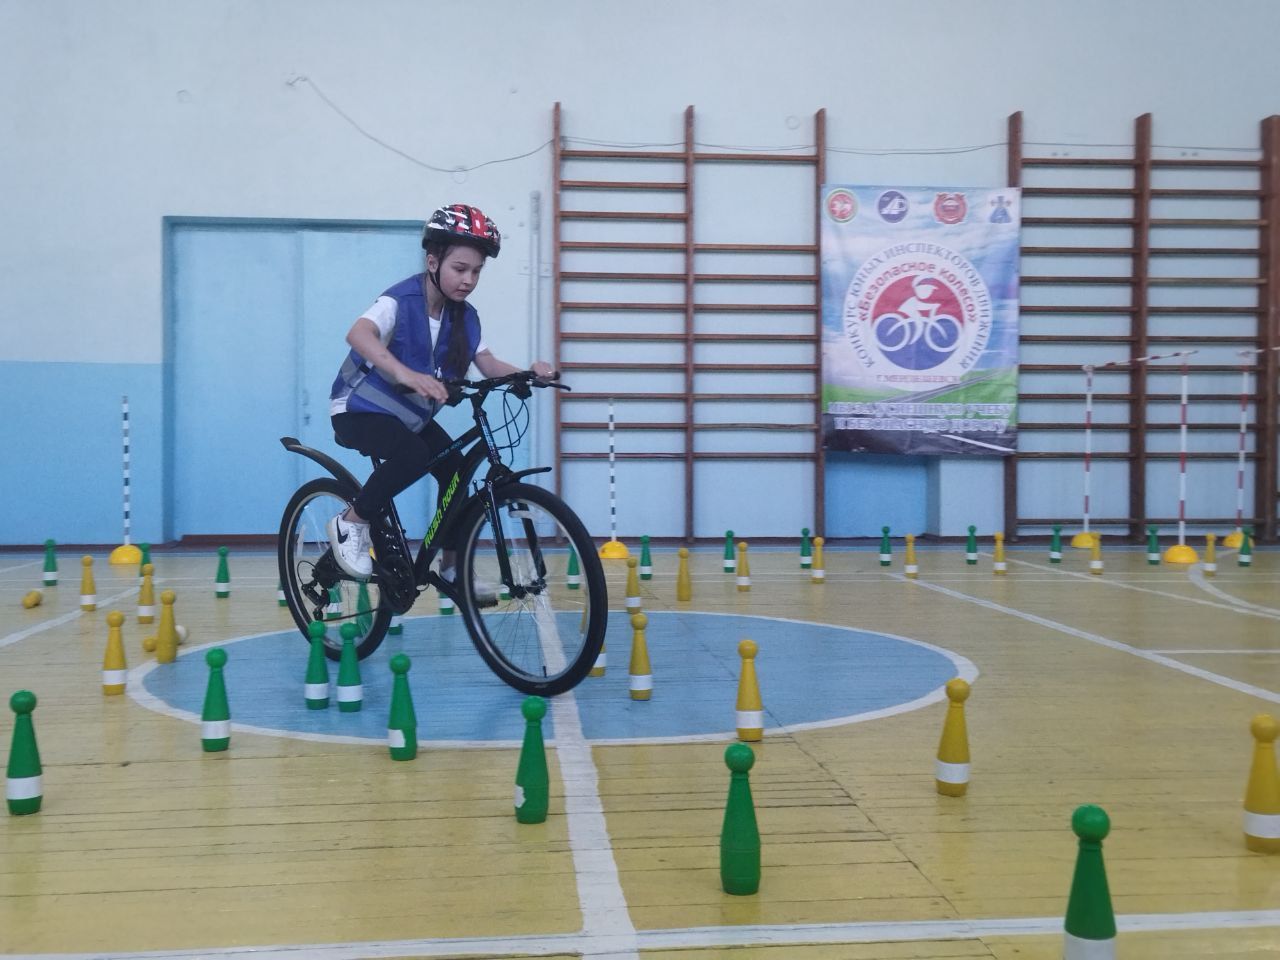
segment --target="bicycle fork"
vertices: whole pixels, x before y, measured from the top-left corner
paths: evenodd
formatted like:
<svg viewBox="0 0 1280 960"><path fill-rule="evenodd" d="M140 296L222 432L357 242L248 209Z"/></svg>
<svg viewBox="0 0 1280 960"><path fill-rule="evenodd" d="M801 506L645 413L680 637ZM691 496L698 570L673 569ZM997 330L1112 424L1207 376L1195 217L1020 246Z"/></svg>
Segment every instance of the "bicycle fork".
<svg viewBox="0 0 1280 960"><path fill-rule="evenodd" d="M545 588L546 566L531 515L527 510L517 510L514 503L508 507L507 513L510 518L520 520L536 576L530 584L516 578L511 562L511 554L501 514L497 507L493 484L487 480L480 494L483 498L484 508L494 532L495 544L501 580L507 585L513 599L520 599L543 592Z"/></svg>

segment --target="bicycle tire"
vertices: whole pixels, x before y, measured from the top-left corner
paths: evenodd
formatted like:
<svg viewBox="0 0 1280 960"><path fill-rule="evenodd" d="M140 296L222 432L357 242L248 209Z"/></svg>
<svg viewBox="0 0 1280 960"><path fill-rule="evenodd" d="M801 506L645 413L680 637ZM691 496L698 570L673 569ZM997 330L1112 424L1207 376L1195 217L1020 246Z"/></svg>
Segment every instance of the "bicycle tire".
<svg viewBox="0 0 1280 960"><path fill-rule="evenodd" d="M482 606L475 593L476 575L498 581L499 560L490 519L481 496L473 499L459 525L458 582L459 605L472 640L483 660L500 679L521 692L549 697L571 690L588 674L603 646L608 618L608 596L603 567L584 524L564 501L539 487L514 482L495 489L497 512L511 556L512 581L509 599ZM558 575L568 562L569 552L556 544L563 537L579 558L583 590L570 591Z"/></svg>
<svg viewBox="0 0 1280 960"><path fill-rule="evenodd" d="M911 344L911 332L906 318L896 313L886 313L877 318L874 327L874 336L877 346L884 351L893 352L903 349ZM891 336L895 338L891 345L888 341Z"/></svg>
<svg viewBox="0 0 1280 960"><path fill-rule="evenodd" d="M292 496L283 513L278 539L278 570L289 611L304 639L310 644L308 625L313 619L326 619L330 606L337 604L344 610L358 610L361 605L359 583L342 576L333 577L333 588L340 592L336 599L325 581L332 579L317 570L317 560L322 561L327 548L327 533L315 527L319 518L324 520L336 513L341 503L349 504L358 492L348 484L331 477L322 477L304 483ZM357 617L340 616L341 623L351 618L366 628L355 644L358 659L365 659L380 645L390 625L393 612L376 598L377 580L375 576L363 586L367 612ZM331 628L327 631L324 647L327 658L338 661L341 653L340 631ZM308 589L318 585L326 589L327 604L318 605L314 596L308 596ZM321 506L321 497L333 502Z"/></svg>

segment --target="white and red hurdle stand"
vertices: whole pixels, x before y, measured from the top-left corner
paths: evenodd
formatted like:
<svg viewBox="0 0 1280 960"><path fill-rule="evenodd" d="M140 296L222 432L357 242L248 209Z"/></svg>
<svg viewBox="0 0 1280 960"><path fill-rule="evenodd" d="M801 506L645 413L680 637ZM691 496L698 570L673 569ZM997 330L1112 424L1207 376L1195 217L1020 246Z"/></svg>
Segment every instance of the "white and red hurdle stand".
<svg viewBox="0 0 1280 960"><path fill-rule="evenodd" d="M1091 549L1100 536L1090 528L1092 449L1093 401L1093 378L1096 370L1119 369L1166 359L1183 358L1198 352L1193 350L1161 355L1150 355L1122 361L1113 361L1101 364L1085 364L1081 366L1085 376L1085 434L1082 529L1072 537L1071 545L1076 548ZM1181 449L1180 516L1185 516L1186 416L1187 396L1186 362L1184 358L1183 371ZM1180 528L1179 543L1185 546L1184 525ZM1195 562L1194 551L1191 561L1169 561L1174 562Z"/></svg>

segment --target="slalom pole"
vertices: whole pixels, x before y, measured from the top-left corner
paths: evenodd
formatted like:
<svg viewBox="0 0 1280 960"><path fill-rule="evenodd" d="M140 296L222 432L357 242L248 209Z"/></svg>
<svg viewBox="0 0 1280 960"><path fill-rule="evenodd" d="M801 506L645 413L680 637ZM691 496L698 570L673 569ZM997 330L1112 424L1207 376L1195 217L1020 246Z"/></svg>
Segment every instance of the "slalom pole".
<svg viewBox="0 0 1280 960"><path fill-rule="evenodd" d="M1182 361L1180 369L1180 419L1179 442L1179 486L1178 509L1178 542L1164 552L1164 561L1171 563L1194 563L1199 559L1196 551L1185 542L1186 523L1187 432L1188 428L1188 384L1189 378L1186 357L1198 351L1181 352Z"/></svg>
<svg viewBox="0 0 1280 960"><path fill-rule="evenodd" d="M112 550L107 561L111 564L139 564L141 559L141 549L131 543L131 505L130 501L131 467L129 410L128 395L122 397L122 450L123 538L122 545Z"/></svg>
<svg viewBox="0 0 1280 960"><path fill-rule="evenodd" d="M616 485L614 400L611 396L608 403L608 448L610 523L611 533L610 540L601 546L599 554L602 559L625 559L630 556L626 546L617 540L616 531Z"/></svg>
<svg viewBox="0 0 1280 960"><path fill-rule="evenodd" d="M1072 538L1072 547L1088 549L1093 545L1094 536L1090 531L1090 511L1092 440L1093 393L1094 364L1085 364L1082 368L1085 374L1085 397L1084 466L1082 531Z"/></svg>
<svg viewBox="0 0 1280 960"><path fill-rule="evenodd" d="M1249 387L1250 359L1265 353L1267 348L1252 348L1238 351L1241 361L1240 420L1239 424L1237 470L1237 498L1235 527L1234 531L1223 538L1222 543L1223 548L1240 548L1243 542L1244 534L1243 518L1248 424L1248 405L1251 394ZM1274 347L1269 349L1280 351L1280 347Z"/></svg>

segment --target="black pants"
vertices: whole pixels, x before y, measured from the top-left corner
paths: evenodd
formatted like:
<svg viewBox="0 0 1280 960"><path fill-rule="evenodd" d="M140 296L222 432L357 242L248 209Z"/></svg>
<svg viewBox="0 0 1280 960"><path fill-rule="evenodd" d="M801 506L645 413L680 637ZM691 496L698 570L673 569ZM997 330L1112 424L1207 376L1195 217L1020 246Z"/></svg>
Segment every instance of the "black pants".
<svg viewBox="0 0 1280 960"><path fill-rule="evenodd" d="M340 445L380 459L381 463L373 472L352 504L355 510L366 522L372 522L385 510L395 496L428 473L428 464L454 440L433 420L416 434L393 415L345 412L332 416L336 440ZM454 474L463 464L463 456L456 452L446 457L430 470L438 485L438 502ZM446 549L453 549L453 544L443 544Z"/></svg>

